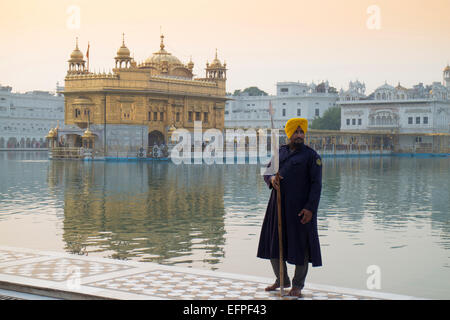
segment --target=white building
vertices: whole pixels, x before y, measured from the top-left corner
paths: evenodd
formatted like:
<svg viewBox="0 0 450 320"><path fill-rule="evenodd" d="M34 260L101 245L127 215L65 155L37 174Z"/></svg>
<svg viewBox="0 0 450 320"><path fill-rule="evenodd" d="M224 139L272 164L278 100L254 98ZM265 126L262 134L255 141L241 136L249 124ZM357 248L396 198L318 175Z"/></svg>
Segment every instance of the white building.
<svg viewBox="0 0 450 320"><path fill-rule="evenodd" d="M439 82L434 82L426 87L421 83L409 89L402 87L399 83L395 88L387 83L377 88L370 96L365 96L363 91L357 89L361 88L360 84L350 83L349 90L340 92L340 98L336 105L341 106L341 131L379 131L399 133L399 144L401 148L405 146L412 147L415 143L433 144L433 134L442 133L450 133L450 69L448 65L444 70L444 86Z"/></svg>
<svg viewBox="0 0 450 320"><path fill-rule="evenodd" d="M327 80L319 85L296 82L277 82L277 95L259 96L250 96L246 95L232 96L227 97L231 99L226 103L225 112L225 128L271 128L269 105L271 101L274 111L274 127L281 129L290 118L299 117L307 118L310 124L314 118L322 116L327 109L334 106L339 97L334 88L330 88Z"/></svg>
<svg viewBox="0 0 450 320"><path fill-rule="evenodd" d="M56 127L59 120L61 128L64 124L64 97L59 94L54 94L44 91L35 91L23 93L13 93L11 87L7 86L0 86L0 149L11 148L46 148L46 141L45 137L48 133L50 129Z"/></svg>

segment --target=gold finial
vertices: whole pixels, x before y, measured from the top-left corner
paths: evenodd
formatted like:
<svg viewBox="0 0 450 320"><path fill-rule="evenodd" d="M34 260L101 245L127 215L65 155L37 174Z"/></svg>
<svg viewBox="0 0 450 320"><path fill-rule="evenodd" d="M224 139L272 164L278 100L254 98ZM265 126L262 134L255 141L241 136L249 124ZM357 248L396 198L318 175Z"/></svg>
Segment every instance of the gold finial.
<svg viewBox="0 0 450 320"><path fill-rule="evenodd" d="M164 38L164 36L162 33L160 37L161 38L161 42L160 46L161 50L163 50L165 46L163 42Z"/></svg>
<svg viewBox="0 0 450 320"><path fill-rule="evenodd" d="M76 50L79 50L78 45L78 37L76 37Z"/></svg>
<svg viewBox="0 0 450 320"><path fill-rule="evenodd" d="M216 47L215 58L216 60L217 58L217 49Z"/></svg>
<svg viewBox="0 0 450 320"><path fill-rule="evenodd" d="M123 46L125 46L124 40L125 34L123 32L122 36L123 34Z"/></svg>

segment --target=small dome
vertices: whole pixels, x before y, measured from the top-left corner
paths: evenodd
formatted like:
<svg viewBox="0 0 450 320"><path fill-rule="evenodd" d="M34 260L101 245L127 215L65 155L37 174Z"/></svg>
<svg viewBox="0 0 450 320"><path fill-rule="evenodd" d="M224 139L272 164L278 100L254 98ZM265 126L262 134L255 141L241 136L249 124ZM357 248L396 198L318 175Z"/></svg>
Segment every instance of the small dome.
<svg viewBox="0 0 450 320"><path fill-rule="evenodd" d="M398 90L407 91L408 89L400 85L400 83L398 83L398 86L394 89Z"/></svg>
<svg viewBox="0 0 450 320"><path fill-rule="evenodd" d="M130 55L130 51L126 46L122 45L117 52L117 56L120 57L129 57Z"/></svg>
<svg viewBox="0 0 450 320"><path fill-rule="evenodd" d="M76 47L73 51L70 56L70 60L73 61L82 61L84 57L82 52L79 50L78 45L78 39L77 37L76 43Z"/></svg>
<svg viewBox="0 0 450 320"><path fill-rule="evenodd" d="M385 84L377 88L376 91L379 90L390 90L390 91L394 90L394 87L386 83Z"/></svg>
<svg viewBox="0 0 450 320"><path fill-rule="evenodd" d="M209 67L217 67L221 68L222 66L221 62L220 61L217 56L217 48L216 50L215 57L211 64L210 63Z"/></svg>
<svg viewBox="0 0 450 320"><path fill-rule="evenodd" d="M124 33L123 35L123 41L122 45L117 52L117 57L120 58L128 58L130 55L130 51L126 46L124 40Z"/></svg>
<svg viewBox="0 0 450 320"><path fill-rule="evenodd" d="M44 138L49 139L53 139L57 137L57 133L56 129L53 129L53 128L49 130L48 135Z"/></svg>
<svg viewBox="0 0 450 320"><path fill-rule="evenodd" d="M95 138L95 135L91 132L89 128L87 128L82 137L82 138L86 139L90 139Z"/></svg>
<svg viewBox="0 0 450 320"><path fill-rule="evenodd" d="M191 58L187 65L189 69L193 69L194 65L193 61L192 60L192 56Z"/></svg>
<svg viewBox="0 0 450 320"><path fill-rule="evenodd" d="M448 66L444 69L444 72L449 71L450 71L450 65L446 65Z"/></svg>

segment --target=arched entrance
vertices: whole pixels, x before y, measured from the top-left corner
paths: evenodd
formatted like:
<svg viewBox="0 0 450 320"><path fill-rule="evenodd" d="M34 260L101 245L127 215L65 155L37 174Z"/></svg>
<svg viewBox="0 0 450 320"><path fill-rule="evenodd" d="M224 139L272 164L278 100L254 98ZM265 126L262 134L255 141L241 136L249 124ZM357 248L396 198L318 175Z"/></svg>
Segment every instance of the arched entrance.
<svg viewBox="0 0 450 320"><path fill-rule="evenodd" d="M82 136L78 134L74 134L70 133L71 134L62 134L59 139L59 146L62 147L69 147L74 148L72 147L78 148L82 147Z"/></svg>
<svg viewBox="0 0 450 320"><path fill-rule="evenodd" d="M154 130L148 134L148 145L149 147L153 147L156 143L156 145L160 145L165 142L164 136L160 131Z"/></svg>
<svg viewBox="0 0 450 320"><path fill-rule="evenodd" d="M17 139L14 137L10 137L8 140L7 144L7 148L16 148L17 146Z"/></svg>

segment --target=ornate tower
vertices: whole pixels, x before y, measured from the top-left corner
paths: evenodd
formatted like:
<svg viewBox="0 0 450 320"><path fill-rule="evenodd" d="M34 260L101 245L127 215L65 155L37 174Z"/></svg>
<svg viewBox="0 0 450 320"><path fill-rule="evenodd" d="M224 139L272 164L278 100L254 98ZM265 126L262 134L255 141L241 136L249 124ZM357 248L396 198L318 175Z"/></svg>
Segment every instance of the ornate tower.
<svg viewBox="0 0 450 320"><path fill-rule="evenodd" d="M83 54L79 49L78 46L78 38L76 38L76 47L73 52L72 51L69 61L68 59L69 67L68 74L78 74L87 73L87 71Z"/></svg>
<svg viewBox="0 0 450 320"><path fill-rule="evenodd" d="M206 78L210 79L214 79L226 81L226 64L225 60L223 66L217 56L217 48L216 50L215 58L210 65L207 61L206 68Z"/></svg>
<svg viewBox="0 0 450 320"><path fill-rule="evenodd" d="M444 70L443 72L444 84L449 90L450 88L450 67L448 64L447 66Z"/></svg>
<svg viewBox="0 0 450 320"><path fill-rule="evenodd" d="M117 52L117 56L115 58L115 67L118 68L127 68L131 67L132 59L130 55L130 51L126 46L124 40L124 33L123 36L123 41L122 45Z"/></svg>

